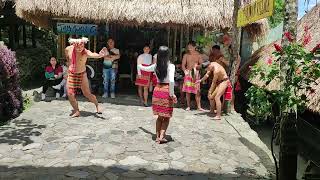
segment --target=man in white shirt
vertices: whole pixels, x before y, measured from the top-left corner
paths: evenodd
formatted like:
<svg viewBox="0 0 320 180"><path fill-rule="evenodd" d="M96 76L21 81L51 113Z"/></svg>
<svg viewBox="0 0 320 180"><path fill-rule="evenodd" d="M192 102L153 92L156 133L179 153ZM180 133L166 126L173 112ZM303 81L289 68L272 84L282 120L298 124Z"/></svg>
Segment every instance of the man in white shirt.
<svg viewBox="0 0 320 180"><path fill-rule="evenodd" d="M110 94L111 98L115 98L115 88L116 78L118 71L118 62L120 58L120 53L119 49L115 48L115 43L113 39L111 38L109 38L107 42L107 48L105 47L101 50L103 54L105 54L104 58L103 67L103 77L104 93L102 97L105 98L107 98L109 93L109 82L111 82L110 87Z"/></svg>
<svg viewBox="0 0 320 180"><path fill-rule="evenodd" d="M142 71L140 76L137 76L137 78L135 84L136 85L138 86L138 92L141 102L144 106L148 106L147 101L148 103L148 90L150 85L152 72L150 72ZM143 49L144 53L138 56L137 61L137 66L141 65L144 66L150 66L152 63L152 56L150 53L150 49L149 45L145 45Z"/></svg>

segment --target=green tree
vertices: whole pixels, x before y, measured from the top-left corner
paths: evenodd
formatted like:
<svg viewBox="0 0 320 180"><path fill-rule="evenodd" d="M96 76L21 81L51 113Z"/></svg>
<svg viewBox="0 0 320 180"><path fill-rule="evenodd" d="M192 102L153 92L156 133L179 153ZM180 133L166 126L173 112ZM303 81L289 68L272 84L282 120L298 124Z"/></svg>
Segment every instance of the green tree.
<svg viewBox="0 0 320 180"><path fill-rule="evenodd" d="M282 22L283 22L284 18L284 0L275 0L274 8L274 12L273 15L268 18L269 24L271 28L275 28L277 26Z"/></svg>

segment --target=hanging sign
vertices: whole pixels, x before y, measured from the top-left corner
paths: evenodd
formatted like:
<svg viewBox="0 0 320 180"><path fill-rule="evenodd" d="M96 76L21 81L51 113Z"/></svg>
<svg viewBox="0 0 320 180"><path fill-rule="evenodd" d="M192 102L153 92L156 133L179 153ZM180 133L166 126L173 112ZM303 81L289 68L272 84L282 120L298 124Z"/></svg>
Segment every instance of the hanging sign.
<svg viewBox="0 0 320 180"><path fill-rule="evenodd" d="M94 24L82 24L64 23L57 23L57 32L60 33L64 34L81 35L89 35L93 36L98 34L97 33L98 26Z"/></svg>
<svg viewBox="0 0 320 180"><path fill-rule="evenodd" d="M238 27L242 27L248 24L252 23L256 21L270 16L273 14L274 6L274 0L255 0L255 1L239 9L238 14L237 25Z"/></svg>

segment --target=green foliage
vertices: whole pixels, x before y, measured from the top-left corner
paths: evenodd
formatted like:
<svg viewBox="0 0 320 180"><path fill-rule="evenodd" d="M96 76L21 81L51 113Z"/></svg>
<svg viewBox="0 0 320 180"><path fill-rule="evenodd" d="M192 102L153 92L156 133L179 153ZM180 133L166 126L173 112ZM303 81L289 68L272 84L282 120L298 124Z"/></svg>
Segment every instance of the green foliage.
<svg viewBox="0 0 320 180"><path fill-rule="evenodd" d="M256 115L260 117L265 117L270 116L270 105L275 104L279 106L280 114L293 113L299 113L304 111L308 102L306 94L314 91L312 88L312 83L316 81L320 76L320 65L313 60L320 54L319 51L314 51L310 52L306 50L302 44L292 42L288 45L283 47L276 45L278 50L273 53L276 60L269 58L265 61L261 61L252 67L250 77L251 81L258 76L264 87L255 87L248 89L247 96L250 100L249 106L251 112L257 113ZM273 80L280 81L280 88L274 88L268 91L266 88ZM290 33L285 33L286 38L291 37ZM304 90L304 93L301 91Z"/></svg>
<svg viewBox="0 0 320 180"><path fill-rule="evenodd" d="M270 27L273 28L280 24L282 21L283 23L284 17L284 0L275 0L274 11L273 15L270 17L268 19Z"/></svg>
<svg viewBox="0 0 320 180"><path fill-rule="evenodd" d="M251 86L247 91L245 95L249 99L250 103L249 106L249 110L254 114L255 122L253 122L257 125L258 125L266 120L267 120L268 117L272 116L272 105L268 98L267 92L261 88L260 88L256 86Z"/></svg>
<svg viewBox="0 0 320 180"><path fill-rule="evenodd" d="M31 97L27 95L26 94L23 98L23 111L24 111L31 107L32 104Z"/></svg>
<svg viewBox="0 0 320 180"><path fill-rule="evenodd" d="M45 48L41 47L43 48L39 48L21 49L16 51L16 53L20 74L21 85L27 85L32 83L41 81L43 79L44 75L44 70L45 66L49 63L49 60L52 55L51 51L49 49Z"/></svg>
<svg viewBox="0 0 320 180"><path fill-rule="evenodd" d="M195 40L197 45L197 50L201 53L203 53L203 49L208 45L213 42L214 38L215 37L211 34L207 36L201 35L196 36Z"/></svg>

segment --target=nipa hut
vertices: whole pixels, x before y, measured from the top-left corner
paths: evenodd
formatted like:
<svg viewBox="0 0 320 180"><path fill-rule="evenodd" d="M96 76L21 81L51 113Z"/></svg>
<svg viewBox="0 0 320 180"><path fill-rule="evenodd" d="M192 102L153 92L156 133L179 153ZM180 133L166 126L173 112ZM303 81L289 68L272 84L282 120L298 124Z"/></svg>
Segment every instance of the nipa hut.
<svg viewBox="0 0 320 180"><path fill-rule="evenodd" d="M168 25L180 25L197 26L216 29L220 28L231 27L232 23L233 1L219 0L194 0L190 1L184 0L88 0L53 0L16 0L16 11L17 15L39 26L46 27L50 27L52 20L56 18L70 18L81 21L89 20L93 21L116 22L127 25L157 24ZM260 22L254 25L261 25L265 28L265 22Z"/></svg>
<svg viewBox="0 0 320 180"><path fill-rule="evenodd" d="M304 28L306 26L310 27L310 32L312 36L312 41L305 47L309 50L313 50L311 49L317 45L320 41L320 35L319 31L320 27L320 20L319 16L320 10L320 5L317 5L300 20L299 19L297 30L297 40L301 40L303 36ZM240 70L241 76L248 81L250 72L250 67L257 63L265 64L266 66L265 60L269 57L273 57L272 52L276 51L275 50L273 44L277 43L280 44L282 40L278 40L268 45L266 45L257 50L251 57L251 59L244 64ZM309 109L313 112L320 114L320 78L314 84L312 88L315 89L315 92L311 94L306 92L309 102L307 105ZM265 87L269 90L275 90L280 88L279 80L273 80ZM264 87L265 86L264 82L260 81L258 76L256 77L249 82L256 85L260 87Z"/></svg>

